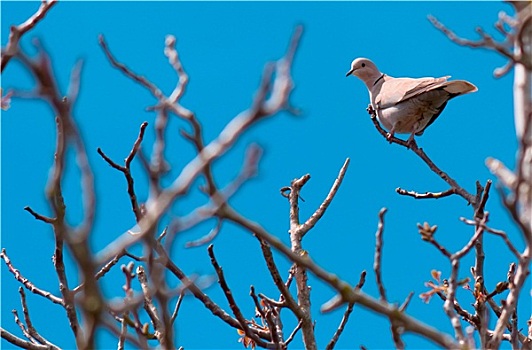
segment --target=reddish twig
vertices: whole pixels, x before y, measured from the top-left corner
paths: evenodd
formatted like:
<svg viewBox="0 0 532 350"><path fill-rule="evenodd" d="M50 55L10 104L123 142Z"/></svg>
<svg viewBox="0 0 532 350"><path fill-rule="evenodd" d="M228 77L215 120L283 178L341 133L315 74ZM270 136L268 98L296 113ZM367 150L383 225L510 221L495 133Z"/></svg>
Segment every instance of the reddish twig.
<svg viewBox="0 0 532 350"><path fill-rule="evenodd" d="M133 212L134 212L137 222L141 220L143 216L138 202L134 187L134 181L133 177L131 173L131 163L138 151L143 140L146 127L148 126L148 122L143 122L140 127L139 133L129 154L125 159L125 165L121 166L113 161L98 147L97 151L100 155L110 166L119 171L123 173L126 179L127 183L127 191L129 195Z"/></svg>
<svg viewBox="0 0 532 350"><path fill-rule="evenodd" d="M181 282L192 294L198 300L215 316L219 318L227 324L236 329L241 329L240 322L228 314L208 296L203 291L195 282L185 275L185 274L174 262L170 260L167 253L162 246L159 244L154 247L156 251L162 258L161 262L164 262L164 266L181 281ZM270 334L267 332L253 329L253 332L257 333L260 338L269 340Z"/></svg>
<svg viewBox="0 0 532 350"><path fill-rule="evenodd" d="M152 83L144 77L139 75L135 73L125 65L117 60L110 51L103 35L99 35L98 39L101 47L109 61L115 68L119 70L124 74L139 84L143 86L151 92L153 96L159 100L163 98L164 96L161 91Z"/></svg>
<svg viewBox="0 0 532 350"><path fill-rule="evenodd" d="M262 347L267 347L267 343L263 341L254 333L250 329L248 325L249 322L245 319L240 309L237 305L232 293L225 279L223 271L221 267L218 263L214 255L213 246L211 243L208 248L208 252L213 266L216 272L218 277L218 281L222 289L232 311L235 317L240 324L240 329L245 332L245 335L251 339L256 342L256 344Z"/></svg>
<svg viewBox="0 0 532 350"><path fill-rule="evenodd" d="M44 222L49 224L53 224L55 220L54 219L40 214L34 211L31 207L27 206L23 208L25 210L31 214L36 219Z"/></svg>

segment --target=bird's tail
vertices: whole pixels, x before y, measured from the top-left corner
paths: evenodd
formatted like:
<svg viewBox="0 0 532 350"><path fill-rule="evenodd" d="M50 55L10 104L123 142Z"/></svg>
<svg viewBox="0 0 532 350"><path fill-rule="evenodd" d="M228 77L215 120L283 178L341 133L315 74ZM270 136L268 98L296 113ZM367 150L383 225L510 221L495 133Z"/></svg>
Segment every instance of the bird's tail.
<svg viewBox="0 0 532 350"><path fill-rule="evenodd" d="M449 81L443 89L449 93L454 96L458 96L463 94L470 93L478 91L478 89L476 86L469 82L464 80L455 80L453 81Z"/></svg>

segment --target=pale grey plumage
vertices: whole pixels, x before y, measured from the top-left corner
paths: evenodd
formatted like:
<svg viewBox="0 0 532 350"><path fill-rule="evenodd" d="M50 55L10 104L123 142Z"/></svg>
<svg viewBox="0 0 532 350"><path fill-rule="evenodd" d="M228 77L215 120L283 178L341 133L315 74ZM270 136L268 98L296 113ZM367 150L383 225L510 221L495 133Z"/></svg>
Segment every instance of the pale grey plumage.
<svg viewBox="0 0 532 350"><path fill-rule="evenodd" d="M354 75L364 82L369 91L371 104L379 121L389 132L388 136L392 137L394 133L411 133L409 141L413 140L414 134L419 136L441 113L450 99L463 94L477 91L476 86L464 80L446 81L450 76L438 78L427 77L421 78L394 78L380 72L376 66L371 60L364 58L357 58L352 62L351 68L345 76Z"/></svg>

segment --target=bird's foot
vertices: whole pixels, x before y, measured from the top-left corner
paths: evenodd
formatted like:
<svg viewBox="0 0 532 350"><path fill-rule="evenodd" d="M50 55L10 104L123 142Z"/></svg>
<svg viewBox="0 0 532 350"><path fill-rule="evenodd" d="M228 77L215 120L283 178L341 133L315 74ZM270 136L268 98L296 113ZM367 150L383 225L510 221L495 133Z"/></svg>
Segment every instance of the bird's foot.
<svg viewBox="0 0 532 350"><path fill-rule="evenodd" d="M391 132L389 132L386 134L386 138L391 145L392 142L393 137L394 139L394 133L392 130Z"/></svg>
<svg viewBox="0 0 532 350"><path fill-rule="evenodd" d="M411 149L413 146L417 145L415 140L414 138L415 134L413 131L407 140L406 143L406 145L407 149Z"/></svg>

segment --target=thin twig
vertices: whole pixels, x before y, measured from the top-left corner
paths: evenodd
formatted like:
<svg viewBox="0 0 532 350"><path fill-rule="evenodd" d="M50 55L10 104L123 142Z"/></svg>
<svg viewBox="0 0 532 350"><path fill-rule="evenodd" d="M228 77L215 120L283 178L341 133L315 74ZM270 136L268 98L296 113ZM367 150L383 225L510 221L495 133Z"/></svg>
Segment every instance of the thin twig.
<svg viewBox="0 0 532 350"><path fill-rule="evenodd" d="M384 220L384 216L387 210L386 208L382 208L379 213L379 221L376 234L376 242L374 258L374 265L373 265L375 273L376 281L378 288L381 301L387 301L386 296L385 290L382 279L381 267L383 240Z"/></svg>
<svg viewBox="0 0 532 350"><path fill-rule="evenodd" d="M160 100L164 97L163 93L152 83L146 79L146 78L135 73L124 64L116 60L116 59L111 52L107 44L103 35L100 35L98 38L99 43L106 56L112 65L117 69L130 78L150 91L154 97Z"/></svg>
<svg viewBox="0 0 532 350"><path fill-rule="evenodd" d="M277 267L274 260L270 245L264 241L257 237L260 243L262 253L265 260L266 264L274 283L278 289L285 302L287 307L300 319L304 316L296 301L290 292L287 285L283 280ZM293 279L293 274L291 274L291 275Z"/></svg>
<svg viewBox="0 0 532 350"><path fill-rule="evenodd" d="M29 314L29 310L26 301L26 296L22 287L19 287L19 293L21 298L21 302L25 323L26 321L27 330L31 337L32 337L43 345L47 345L52 350L58 350L59 348L55 345L51 343L46 339L35 329L33 325Z"/></svg>
<svg viewBox="0 0 532 350"><path fill-rule="evenodd" d="M287 347L290 343L294 338L299 329L301 329L302 321L300 320L297 325L289 336L284 343Z"/></svg>
<svg viewBox="0 0 532 350"><path fill-rule="evenodd" d="M432 192L418 193L414 191L408 191L398 187L397 189L396 187L396 192L401 195L408 196L412 197L416 199L438 199L450 196L454 194L456 194L456 190L453 188L447 190L442 192Z"/></svg>
<svg viewBox="0 0 532 350"><path fill-rule="evenodd" d="M137 268L136 272L142 291L144 298L144 308L150 319L153 325L155 331L161 331L161 326L162 326L160 318L158 314L157 309L154 304L151 296L152 292L149 287L147 277L144 269L140 264Z"/></svg>
<svg viewBox="0 0 532 350"><path fill-rule="evenodd" d="M331 188L328 194L322 203L319 207L307 220L304 224L302 224L303 235L315 226L315 224L319 221L334 198L342 182L348 167L350 160L351 159L347 158L344 163L340 170L338 175Z"/></svg>
<svg viewBox="0 0 532 350"><path fill-rule="evenodd" d="M327 345L325 350L332 350L336 344L339 338L343 332L351 314L353 310L355 303L349 303L345 311L341 321L338 327L333 336ZM358 284L354 288L358 290L361 289L365 282L366 274L365 269L361 274Z"/></svg>
<svg viewBox="0 0 532 350"><path fill-rule="evenodd" d="M27 206L23 208L25 210L31 214L36 219L44 222L49 224L53 224L54 220L54 219L40 214L34 211L31 207Z"/></svg>
<svg viewBox="0 0 532 350"><path fill-rule="evenodd" d="M296 30L294 37L286 55L277 68L277 74L273 77L273 66L267 65L258 91L253 106L235 117L224 129L215 140L210 143L190 162L185 166L180 174L169 187L162 192L155 198L148 199L146 204L147 212L139 224L142 230L138 235L123 234L112 242L102 251L97 254L97 262L102 263L108 261L120 251L139 241L149 234L161 217L177 198L187 193L196 178L209 164L222 155L233 145L242 133L255 123L286 109L289 104L289 99L293 86L290 74L293 54L297 47L301 30Z"/></svg>
<svg viewBox="0 0 532 350"><path fill-rule="evenodd" d="M36 13L29 18L23 23L17 26L11 26L9 35L8 42L5 48L2 48L1 57L1 68L0 72L2 72L7 65L11 58L12 58L18 53L19 49L19 42L22 36L27 32L37 25L45 16L50 9L57 3L56 0L42 0L39 8Z"/></svg>
<svg viewBox="0 0 532 350"><path fill-rule="evenodd" d="M225 279L223 271L221 267L218 263L214 255L213 246L211 243L208 248L208 252L213 266L218 276L218 281L223 291L231 309L235 317L241 325L241 330L244 331L246 336L252 339L261 347L267 347L267 343L258 338L257 335L252 332L248 326L248 321L244 317L236 303L232 293Z"/></svg>
<svg viewBox="0 0 532 350"><path fill-rule="evenodd" d="M54 303L63 306L65 305L63 299L60 298L47 291L44 290L37 287L30 281L21 274L19 270L14 267L11 261L6 252L4 247L0 253L0 256L4 261L9 270L14 276L17 281L24 285L24 287L33 293L39 295L48 299Z"/></svg>
<svg viewBox="0 0 532 350"><path fill-rule="evenodd" d="M414 139L413 142L408 142L400 139L396 137L391 137L389 140L390 142L395 143L413 151L417 156L421 158L430 169L451 186L451 187L455 192L457 194L466 200L470 204L476 206L475 197L463 188L453 179L446 173L439 168L426 154L423 149L418 147L418 146ZM371 119L375 126L378 132L384 137L388 139L386 131L382 128L377 119L375 111L371 111ZM451 190L447 190L447 192Z"/></svg>
<svg viewBox="0 0 532 350"><path fill-rule="evenodd" d="M216 236L217 236L221 229L223 221L219 219L218 219L215 227L210 230L208 234L196 240L187 242L184 246L188 248L192 247L196 247L204 245L213 241Z"/></svg>
<svg viewBox="0 0 532 350"><path fill-rule="evenodd" d="M482 37L479 41L474 41L462 38L458 36L452 31L446 27L433 16L428 16L429 21L439 30L447 36L450 40L459 45L474 48L481 48L495 51L507 58L513 63L520 63L527 67L530 71L532 69L532 65L523 58L525 57L520 58L516 57L508 48L507 42L500 43L495 41L493 37L485 32L481 28L477 28L477 33ZM512 40L511 35L508 39Z"/></svg>
<svg viewBox="0 0 532 350"><path fill-rule="evenodd" d="M135 215L136 221L139 222L142 218L142 212L138 202L134 186L134 181L133 177L131 173L131 163L138 151L143 140L146 127L148 126L148 122L143 122L140 127L139 133L129 154L125 159L125 165L121 166L113 161L98 147L97 151L100 155L110 166L119 171L123 173L126 179L127 183L127 191L129 195L132 208Z"/></svg>
<svg viewBox="0 0 532 350"><path fill-rule="evenodd" d="M226 208L224 217L265 241L277 250L291 261L295 262L311 271L315 276L333 288L339 295L341 302L354 302L379 314L389 317L394 317L400 320L406 332L411 332L422 335L440 345L447 348L458 348L459 346L451 337L411 317L404 313L398 313L397 308L373 298L360 291L354 291L351 286L333 274L329 273L313 262L311 258L307 255L302 256L294 253L275 236L266 231L263 227L256 223L247 219L234 210ZM332 300L322 305L321 310L325 312L331 308L331 303L337 306L337 297Z"/></svg>
<svg viewBox="0 0 532 350"><path fill-rule="evenodd" d="M10 343L23 349L36 350L48 350L51 348L47 345L36 344L26 340L17 337L3 328L0 328L0 336L4 339Z"/></svg>
<svg viewBox="0 0 532 350"><path fill-rule="evenodd" d="M409 304L415 292L411 291L405 300L401 305L399 308L400 313L401 312L405 312L405 311Z"/></svg>
<svg viewBox="0 0 532 350"><path fill-rule="evenodd" d="M508 237L507 233L501 230L491 228L485 225L484 224L483 229L487 232L493 234L502 238L509 249L515 256L517 259L521 259L521 254L513 244ZM477 219L478 220L470 220L463 217L459 217L461 221L468 225L479 225L481 221Z"/></svg>
<svg viewBox="0 0 532 350"><path fill-rule="evenodd" d="M180 293L173 312L171 318L171 324L173 325L178 315L180 308L181 305L185 295L185 291L184 289L182 293Z"/></svg>
<svg viewBox="0 0 532 350"><path fill-rule="evenodd" d="M203 291L195 282L185 275L185 274L173 261L169 259L168 254L159 243L155 248L156 252L163 258L162 260L166 268L179 279L184 286L191 292L193 296L201 302L213 315L219 318L227 324L236 329L242 329L239 321L232 317L226 312L208 296ZM269 340L270 334L269 332L253 329L254 332L263 339Z"/></svg>

